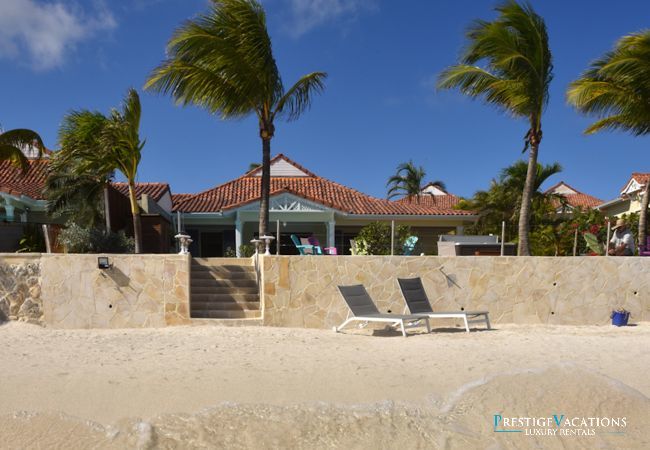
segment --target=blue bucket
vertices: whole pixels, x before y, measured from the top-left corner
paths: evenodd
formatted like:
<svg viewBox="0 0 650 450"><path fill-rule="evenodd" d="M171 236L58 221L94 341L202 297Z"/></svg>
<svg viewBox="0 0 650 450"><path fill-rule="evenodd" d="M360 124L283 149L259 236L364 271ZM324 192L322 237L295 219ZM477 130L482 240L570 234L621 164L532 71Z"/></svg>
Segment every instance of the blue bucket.
<svg viewBox="0 0 650 450"><path fill-rule="evenodd" d="M627 326L630 314L630 312L624 312L612 311L611 320L612 318L612 325L617 326Z"/></svg>

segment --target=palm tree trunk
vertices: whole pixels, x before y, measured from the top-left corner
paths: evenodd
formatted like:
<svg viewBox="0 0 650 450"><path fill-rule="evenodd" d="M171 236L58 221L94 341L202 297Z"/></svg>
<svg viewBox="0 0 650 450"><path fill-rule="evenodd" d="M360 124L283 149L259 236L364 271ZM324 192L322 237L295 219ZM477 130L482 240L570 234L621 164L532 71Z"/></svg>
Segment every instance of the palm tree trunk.
<svg viewBox="0 0 650 450"><path fill-rule="evenodd" d="M110 207L109 198L109 185L110 184L106 183L103 190L104 209L106 232L108 235L112 231L111 228Z"/></svg>
<svg viewBox="0 0 650 450"><path fill-rule="evenodd" d="M137 254L142 253L142 233L141 224L140 209L138 205L135 190L135 184L133 180L129 180L129 195L131 206L131 210L133 221L134 234L135 246L135 253Z"/></svg>
<svg viewBox="0 0 650 450"><path fill-rule="evenodd" d="M271 147L270 145L271 139L262 137L263 150L262 169L261 191L261 195L259 219L259 236L267 235L266 234L268 230L269 212L270 177L270 155Z"/></svg>
<svg viewBox="0 0 650 450"><path fill-rule="evenodd" d="M534 140L531 144L529 152L529 159L526 180L523 191L520 212L518 230L519 235L518 252L518 256L530 256L529 234L530 226L531 205L535 183L535 179L537 170L537 160L539 141Z"/></svg>
<svg viewBox="0 0 650 450"><path fill-rule="evenodd" d="M638 238L639 246L644 246L645 248L646 242L647 214L650 198L650 180L646 181L646 182L641 203L641 209L639 215L639 225Z"/></svg>

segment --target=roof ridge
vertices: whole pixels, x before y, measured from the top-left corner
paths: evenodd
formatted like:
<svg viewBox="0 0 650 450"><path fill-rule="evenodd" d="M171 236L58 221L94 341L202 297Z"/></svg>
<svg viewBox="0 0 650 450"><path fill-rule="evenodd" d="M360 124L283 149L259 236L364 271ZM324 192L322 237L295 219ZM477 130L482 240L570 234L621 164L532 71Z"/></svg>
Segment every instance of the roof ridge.
<svg viewBox="0 0 650 450"><path fill-rule="evenodd" d="M278 153L273 157L271 158L269 163L270 165L277 161L281 159L292 165L298 169L306 173L310 177L319 177L311 171L300 164L296 162L282 153ZM252 177L254 173L262 170L262 165L259 166L245 173L242 177Z"/></svg>

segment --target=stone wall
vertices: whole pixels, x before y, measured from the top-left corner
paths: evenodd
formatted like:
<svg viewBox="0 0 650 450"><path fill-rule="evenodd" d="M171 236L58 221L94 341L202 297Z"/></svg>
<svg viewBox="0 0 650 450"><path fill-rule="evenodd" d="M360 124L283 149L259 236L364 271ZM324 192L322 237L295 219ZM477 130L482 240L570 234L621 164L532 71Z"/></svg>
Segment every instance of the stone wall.
<svg viewBox="0 0 650 450"><path fill-rule="evenodd" d="M473 310L489 310L492 323L607 324L612 309L623 307L632 312L632 321L650 321L650 258L630 257L407 257L340 256L334 257L266 256L262 260L261 267L263 292L264 324L274 326L329 328L340 323L346 318L348 310L337 289L337 285L364 284L381 312L403 313L405 304L397 282L398 277L421 277L434 311ZM446 323L437 320L436 326Z"/></svg>
<svg viewBox="0 0 650 450"><path fill-rule="evenodd" d="M126 328L159 327L189 323L189 257L177 255L108 255L112 268L104 270L97 269L97 255L42 254L29 256L30 264L17 266L15 255L0 255L0 267L28 267L23 269L0 272L0 286L17 284L29 286L29 295L39 292L42 309L41 323L54 328ZM15 277L21 273L26 273L26 280L22 281L25 276ZM41 275L30 275L36 271ZM26 292L23 287L18 292ZM39 283L33 282L36 276ZM33 283L38 289L28 284Z"/></svg>
<svg viewBox="0 0 650 450"><path fill-rule="evenodd" d="M0 323L7 320L18 320L38 324L43 324L43 312L41 294L40 257L12 255L6 258L0 258Z"/></svg>

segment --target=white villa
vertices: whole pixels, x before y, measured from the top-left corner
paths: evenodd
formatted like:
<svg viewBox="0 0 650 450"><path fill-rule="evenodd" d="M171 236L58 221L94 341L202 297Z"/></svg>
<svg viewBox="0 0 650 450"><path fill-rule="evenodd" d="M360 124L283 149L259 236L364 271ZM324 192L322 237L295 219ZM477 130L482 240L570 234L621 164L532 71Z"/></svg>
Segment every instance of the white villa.
<svg viewBox="0 0 650 450"><path fill-rule="evenodd" d="M297 250L290 240L291 233L301 237L315 236L324 247L336 247L339 255L350 255L350 242L362 227L373 221L382 221L408 225L419 238L417 253L435 254L438 235L451 233L462 234L465 226L474 222L478 218L473 212L453 209L460 199L432 186L426 186L420 199L391 201L370 196L317 175L280 153L271 160L270 234L281 236L279 254L296 254ZM218 256L235 252L240 255L240 246L257 237L260 199L261 168L257 168L233 180L197 194L173 194L173 209L176 218L180 217L181 226L194 240L190 249L193 256L201 257ZM273 244L272 253L278 251Z"/></svg>

